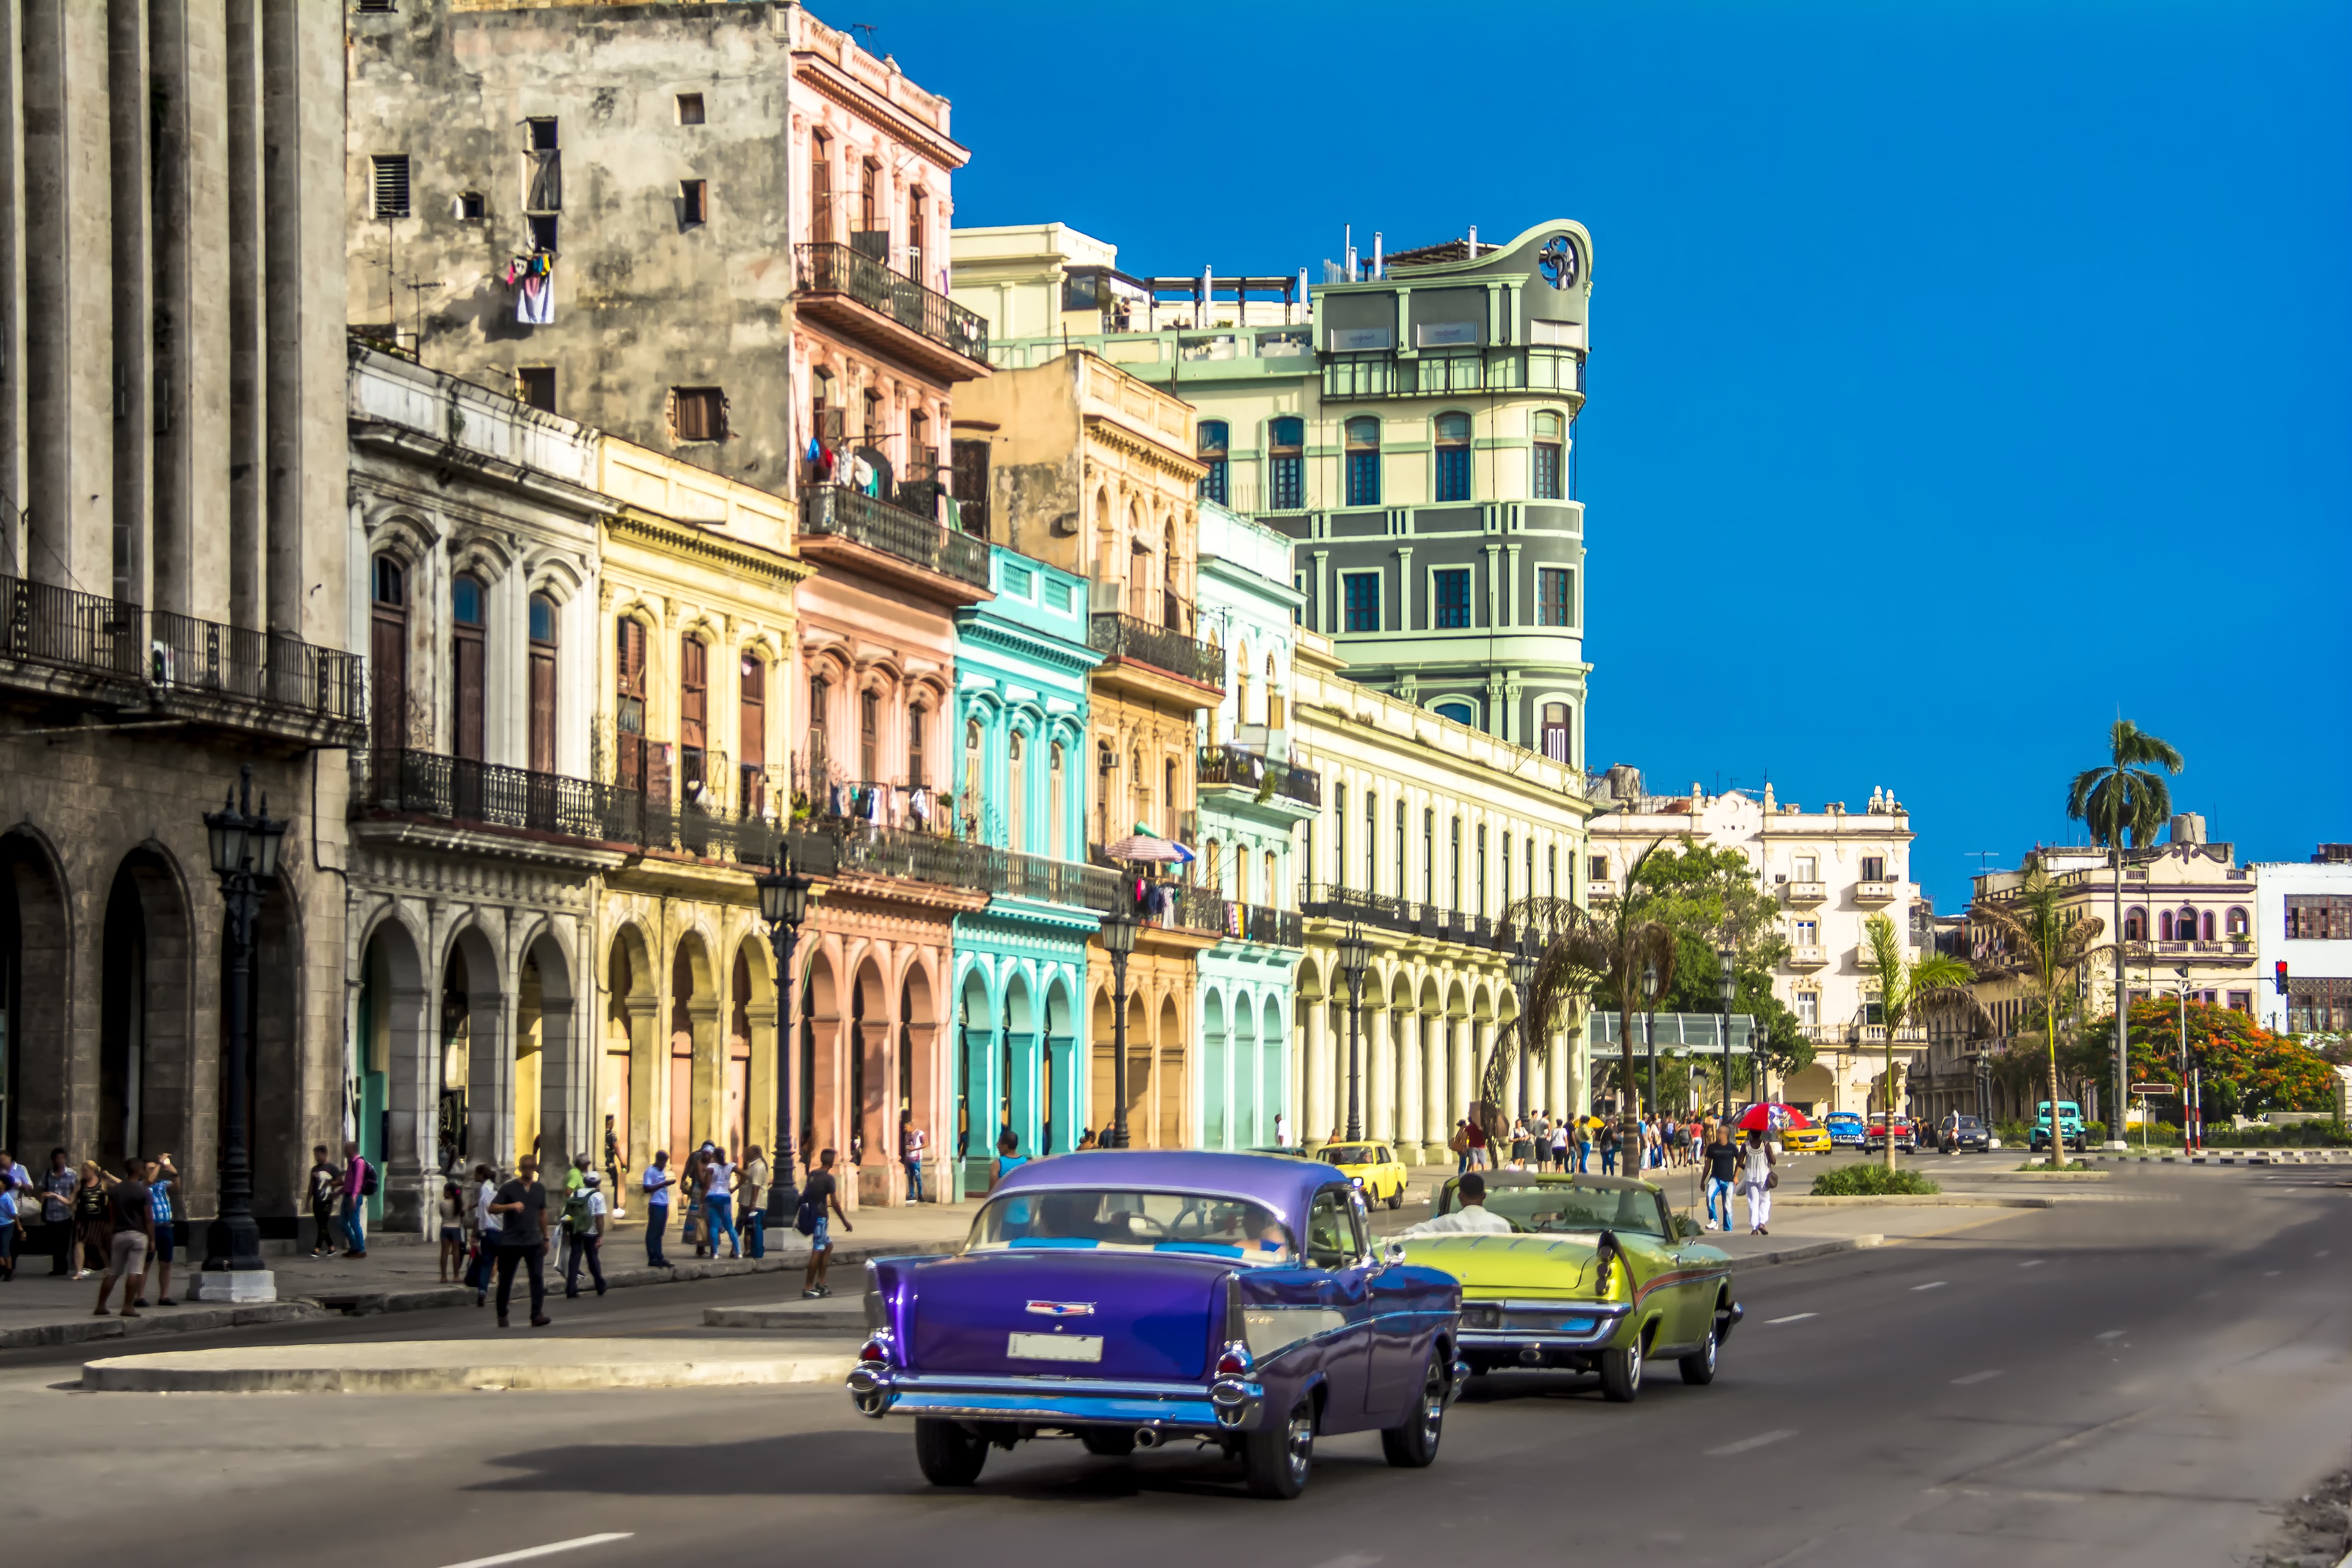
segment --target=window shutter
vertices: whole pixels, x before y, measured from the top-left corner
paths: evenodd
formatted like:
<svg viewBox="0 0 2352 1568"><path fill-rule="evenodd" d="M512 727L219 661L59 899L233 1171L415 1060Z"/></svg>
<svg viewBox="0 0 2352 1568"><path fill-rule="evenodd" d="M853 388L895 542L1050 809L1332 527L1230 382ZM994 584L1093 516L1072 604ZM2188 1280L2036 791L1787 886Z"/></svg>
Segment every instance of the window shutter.
<svg viewBox="0 0 2352 1568"><path fill-rule="evenodd" d="M552 652L534 650L530 657L530 766L532 772L546 773L555 773L556 689L556 664Z"/></svg>
<svg viewBox="0 0 2352 1568"><path fill-rule="evenodd" d="M410 161L406 154L376 155L371 159L373 215L380 219L410 216Z"/></svg>

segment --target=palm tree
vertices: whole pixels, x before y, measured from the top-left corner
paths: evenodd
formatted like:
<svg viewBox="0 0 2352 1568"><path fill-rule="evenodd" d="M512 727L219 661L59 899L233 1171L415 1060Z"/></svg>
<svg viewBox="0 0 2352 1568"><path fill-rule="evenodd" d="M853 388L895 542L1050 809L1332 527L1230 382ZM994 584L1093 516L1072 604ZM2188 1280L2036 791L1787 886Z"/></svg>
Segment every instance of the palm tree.
<svg viewBox="0 0 2352 1568"><path fill-rule="evenodd" d="M1910 961L1894 921L1882 913L1874 913L1865 920L1864 932L1872 967L1879 977L1882 1019L1885 1033L1885 1099L1887 1120L1885 1163L1889 1171L1895 1167L1895 1142L1892 1133L1896 1104L1894 1047L1899 1030L1912 1021L1947 1016L1983 1016L1969 988L1976 976L1970 965L1957 957L1932 952Z"/></svg>
<svg viewBox="0 0 2352 1568"><path fill-rule="evenodd" d="M2002 938L2011 960L2041 1002L2047 1044L2047 1069L2052 1115L2051 1166L2054 1171L2064 1163L2056 1026L2058 1014L2083 967L2112 949L2098 941L2105 926L2097 917L2078 916L2067 904L2062 889L2039 863L2030 866L2021 886L1998 902L1979 901L1970 911Z"/></svg>
<svg viewBox="0 0 2352 1568"><path fill-rule="evenodd" d="M2178 775L2185 765L2179 751L2119 716L2110 728L2110 763L2076 773L2068 790L2068 817L2086 823L2094 843L2112 850L2112 915L2118 939L2122 936L2121 891L2124 839L2128 836L2133 848L2147 847L2171 815L2171 799L2163 771ZM2127 1010L2123 1005L2125 952L2119 942L2115 947L2115 1098L2120 1107L2126 1092Z"/></svg>

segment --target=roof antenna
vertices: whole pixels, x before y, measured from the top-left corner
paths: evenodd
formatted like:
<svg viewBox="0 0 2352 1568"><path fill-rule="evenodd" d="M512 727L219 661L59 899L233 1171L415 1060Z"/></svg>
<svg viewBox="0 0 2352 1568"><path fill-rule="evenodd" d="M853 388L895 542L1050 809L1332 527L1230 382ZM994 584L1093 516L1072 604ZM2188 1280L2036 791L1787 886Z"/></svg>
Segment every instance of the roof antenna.
<svg viewBox="0 0 2352 1568"><path fill-rule="evenodd" d="M869 55L875 53L873 40L877 26L874 24L860 22L849 23L852 31L862 35L862 47Z"/></svg>

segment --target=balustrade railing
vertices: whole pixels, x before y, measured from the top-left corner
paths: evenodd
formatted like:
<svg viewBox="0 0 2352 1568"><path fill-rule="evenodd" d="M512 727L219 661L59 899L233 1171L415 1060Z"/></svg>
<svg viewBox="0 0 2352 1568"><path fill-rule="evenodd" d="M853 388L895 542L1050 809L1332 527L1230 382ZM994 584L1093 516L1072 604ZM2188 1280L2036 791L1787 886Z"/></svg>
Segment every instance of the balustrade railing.
<svg viewBox="0 0 2352 1568"><path fill-rule="evenodd" d="M851 245L816 241L794 246L797 289L803 293L839 293L855 300L908 330L983 366L988 363L989 326L986 319L898 272Z"/></svg>
<svg viewBox="0 0 2352 1568"><path fill-rule="evenodd" d="M1225 684L1223 650L1164 626L1153 626L1129 615L1113 611L1097 611L1090 617L1089 642L1094 650L1109 658L1131 659L1222 692Z"/></svg>
<svg viewBox="0 0 2352 1568"><path fill-rule="evenodd" d="M1304 917L1346 921L1456 944L1505 950L1515 944L1518 936L1508 921L1333 885L1309 885L1302 889L1300 904Z"/></svg>
<svg viewBox="0 0 2352 1568"><path fill-rule="evenodd" d="M931 520L841 484L816 484L801 488L799 529L803 535L842 538L984 589L989 583L989 548L985 540L947 529Z"/></svg>
<svg viewBox="0 0 2352 1568"><path fill-rule="evenodd" d="M159 688L181 687L335 719L364 719L365 692L359 656L317 647L292 636L235 627L160 610L149 615L151 647L149 679Z"/></svg>
<svg viewBox="0 0 2352 1568"><path fill-rule="evenodd" d="M49 584L0 575L0 600L5 600L6 620L0 626L0 658L134 682L142 678L141 615L138 606Z"/></svg>

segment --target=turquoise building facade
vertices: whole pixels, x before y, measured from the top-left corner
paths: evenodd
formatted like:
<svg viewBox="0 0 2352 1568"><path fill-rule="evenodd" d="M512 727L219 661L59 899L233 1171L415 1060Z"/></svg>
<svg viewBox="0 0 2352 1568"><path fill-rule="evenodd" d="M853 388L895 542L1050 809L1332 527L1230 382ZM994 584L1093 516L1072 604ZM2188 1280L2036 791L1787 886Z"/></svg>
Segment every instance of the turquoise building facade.
<svg viewBox="0 0 2352 1568"><path fill-rule="evenodd" d="M1293 857L1297 824L1317 815L1321 804L1319 775L1291 761L1288 710L1293 629L1303 599L1289 583L1290 543L1284 536L1206 499L1199 506L1198 625L1225 653L1223 704L1203 711L1197 765L1201 876L1227 900L1227 933L1199 956L1196 994L1202 1146L1226 1150L1301 1143L1303 1131L1290 1097L1295 976L1303 942Z"/></svg>
<svg viewBox="0 0 2352 1568"><path fill-rule="evenodd" d="M1084 579L999 546L991 552L991 600L958 613L954 739L955 809L958 831L1002 852L1006 863L1001 887L985 910L958 914L953 933L956 1116L940 1153L961 1194L986 1189L1001 1133L1010 1131L1023 1157L1068 1152L1084 1128L1088 1042L1083 1006L1087 943L1116 891L1115 873L1086 864L1088 674L1101 658L1088 645L1088 584Z"/></svg>

